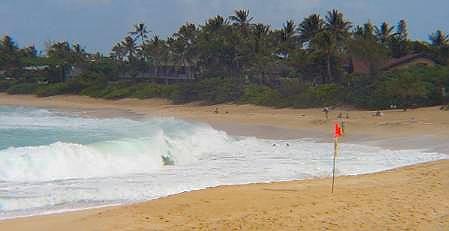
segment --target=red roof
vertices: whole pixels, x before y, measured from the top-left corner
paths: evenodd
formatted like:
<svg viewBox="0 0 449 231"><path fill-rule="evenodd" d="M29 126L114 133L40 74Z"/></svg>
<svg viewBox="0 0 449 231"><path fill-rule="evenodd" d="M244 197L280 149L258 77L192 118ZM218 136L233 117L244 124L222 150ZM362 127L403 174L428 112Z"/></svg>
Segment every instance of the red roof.
<svg viewBox="0 0 449 231"><path fill-rule="evenodd" d="M425 56L423 54L419 53L415 54L411 54L398 58L393 58L388 61L384 66L383 69L389 69L402 64L410 62L417 58L425 58Z"/></svg>
<svg viewBox="0 0 449 231"><path fill-rule="evenodd" d="M402 64L410 62L416 59L417 58L427 58L424 54L420 53L416 53L418 54L411 54L398 58L392 58L385 63L382 67L381 69L386 70L393 68ZM352 73L368 74L370 71L369 62L368 62L364 60L354 58L351 60L352 64Z"/></svg>

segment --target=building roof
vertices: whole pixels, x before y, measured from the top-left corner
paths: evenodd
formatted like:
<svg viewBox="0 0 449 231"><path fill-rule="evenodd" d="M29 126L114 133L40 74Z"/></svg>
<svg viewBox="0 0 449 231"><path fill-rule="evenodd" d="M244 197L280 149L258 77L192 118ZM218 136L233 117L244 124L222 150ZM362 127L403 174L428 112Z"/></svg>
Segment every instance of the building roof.
<svg viewBox="0 0 449 231"><path fill-rule="evenodd" d="M415 53L417 54L411 54L398 58L393 58L388 61L384 66L383 69L390 69L403 64L408 63L418 58L427 58L424 54L420 53ZM429 60L431 60L430 58Z"/></svg>
<svg viewBox="0 0 449 231"><path fill-rule="evenodd" d="M433 62L433 60L427 57L425 54L421 53L414 53L416 54L411 54L398 58L392 58L388 60L384 63L380 69L385 70L389 70L398 66L409 63L419 58L422 58L427 59ZM368 62L364 60L352 58L351 62L352 66L352 73L369 74L370 70L369 62Z"/></svg>

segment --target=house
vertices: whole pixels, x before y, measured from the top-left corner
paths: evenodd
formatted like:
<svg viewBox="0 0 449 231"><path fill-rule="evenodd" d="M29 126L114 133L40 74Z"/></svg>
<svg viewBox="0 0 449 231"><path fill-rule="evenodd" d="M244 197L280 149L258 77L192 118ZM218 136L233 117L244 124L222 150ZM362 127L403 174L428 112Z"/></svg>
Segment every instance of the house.
<svg viewBox="0 0 449 231"><path fill-rule="evenodd" d="M165 65L159 65L161 66L147 68L145 71L130 72L126 72L119 74L119 79L131 79L150 80L163 83L167 83L185 81L194 80L196 77L196 71L193 67L189 66Z"/></svg>
<svg viewBox="0 0 449 231"><path fill-rule="evenodd" d="M65 66L64 69L64 78L65 80L78 77L83 74L84 70L84 69L78 66L74 66L70 65L72 66Z"/></svg>
<svg viewBox="0 0 449 231"><path fill-rule="evenodd" d="M37 66L29 66L23 67L23 70L28 71L44 71L49 69L49 65L41 65Z"/></svg>
<svg viewBox="0 0 449 231"><path fill-rule="evenodd" d="M411 54L398 58L393 58L388 60L382 64L380 64L380 70L387 71L392 70L396 70L405 69L414 66L418 65L427 66L434 66L435 62L424 54L420 53ZM356 59L357 58L352 58L349 63L350 64L345 65L345 69L346 69L348 73L363 74L370 74L370 63L364 60Z"/></svg>

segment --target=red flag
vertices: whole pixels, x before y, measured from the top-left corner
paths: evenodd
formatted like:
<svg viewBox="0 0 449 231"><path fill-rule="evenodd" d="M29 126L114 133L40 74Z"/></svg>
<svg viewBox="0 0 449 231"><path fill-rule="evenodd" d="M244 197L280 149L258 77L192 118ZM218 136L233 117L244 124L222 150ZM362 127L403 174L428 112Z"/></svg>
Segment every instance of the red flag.
<svg viewBox="0 0 449 231"><path fill-rule="evenodd" d="M334 138L338 138L343 135L342 129L339 124L340 123L336 123L335 126Z"/></svg>

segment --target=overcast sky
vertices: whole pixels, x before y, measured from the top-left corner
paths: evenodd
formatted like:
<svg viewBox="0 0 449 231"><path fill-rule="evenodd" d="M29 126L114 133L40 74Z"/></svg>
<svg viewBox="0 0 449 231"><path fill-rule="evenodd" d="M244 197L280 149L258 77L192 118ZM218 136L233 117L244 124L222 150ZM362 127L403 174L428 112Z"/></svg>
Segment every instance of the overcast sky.
<svg viewBox="0 0 449 231"><path fill-rule="evenodd" d="M250 10L256 21L270 24L275 27L279 27L288 19L293 19L298 22L311 13L319 13L323 14L330 9L335 8L341 10L353 22L359 24L364 23L369 20L376 24L385 21L396 24L401 18L408 19L411 38L427 40L429 34L438 29L449 31L449 0L302 0L155 0L0 0L0 35L11 35L21 46L35 45L41 50L44 46L44 42L50 40L67 40L71 42L78 42L90 51L100 51L108 54L113 43L121 40L136 22L145 22L154 33L164 37L175 32L180 25L186 22L202 23L208 18L217 14L228 16L232 14L234 9L244 8Z"/></svg>

